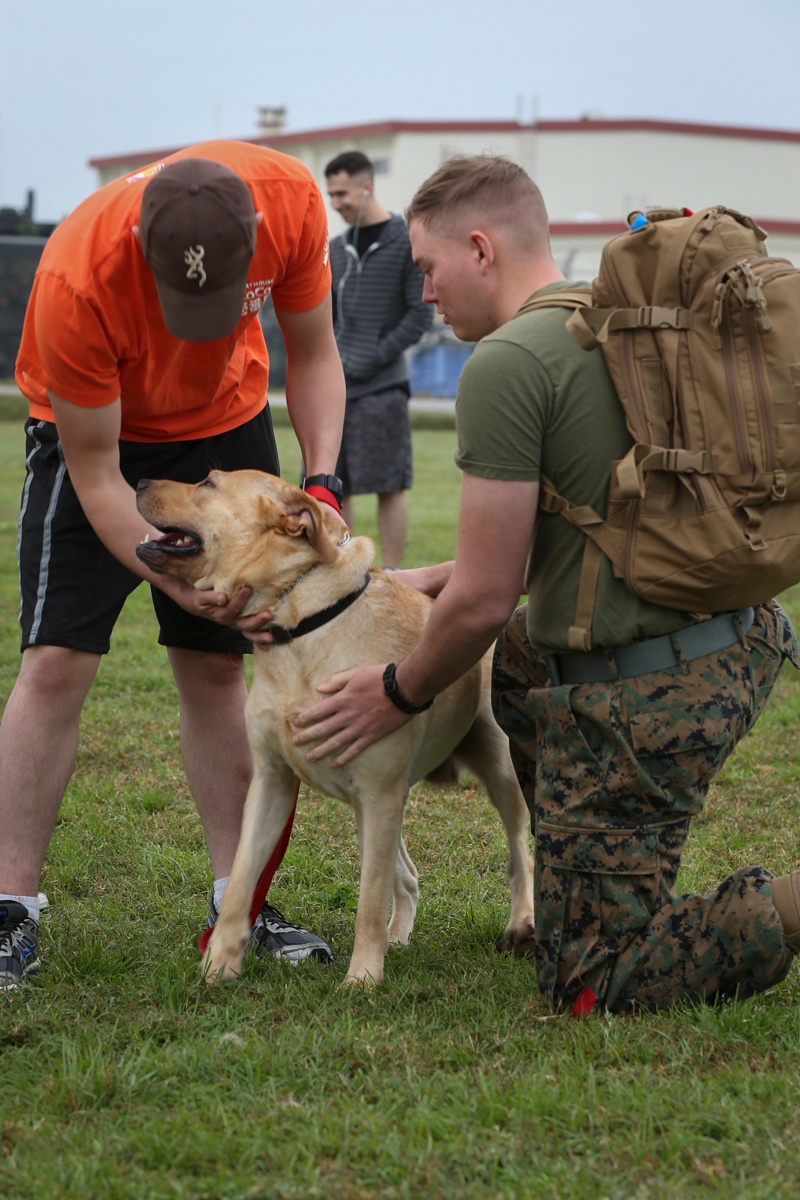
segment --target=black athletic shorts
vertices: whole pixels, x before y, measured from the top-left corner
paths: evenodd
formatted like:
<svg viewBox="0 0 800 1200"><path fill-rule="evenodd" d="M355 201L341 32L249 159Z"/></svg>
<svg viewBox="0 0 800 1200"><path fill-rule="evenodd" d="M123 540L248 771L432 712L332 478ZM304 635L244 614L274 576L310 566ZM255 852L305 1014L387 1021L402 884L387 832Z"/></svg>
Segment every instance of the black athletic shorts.
<svg viewBox="0 0 800 1200"><path fill-rule="evenodd" d="M26 472L19 523L19 541L21 650L39 643L102 654L109 652L111 632L128 595L143 581L111 556L89 524L72 487L54 423L30 420L26 422ZM212 470L258 469L279 475L278 455L268 405L257 416L236 429L212 437L167 443L120 442L120 463L123 476L134 488L141 478L162 478L191 483L200 482ZM170 647L218 652L239 653L252 651L252 644L237 631L188 613L157 588L150 588L160 629L159 644Z"/></svg>

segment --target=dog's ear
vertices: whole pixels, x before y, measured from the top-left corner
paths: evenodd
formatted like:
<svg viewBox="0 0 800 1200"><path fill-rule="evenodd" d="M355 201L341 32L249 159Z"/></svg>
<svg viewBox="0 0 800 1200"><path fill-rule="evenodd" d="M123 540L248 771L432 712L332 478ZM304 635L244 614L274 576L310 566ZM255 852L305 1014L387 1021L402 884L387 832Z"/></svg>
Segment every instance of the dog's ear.
<svg viewBox="0 0 800 1200"><path fill-rule="evenodd" d="M285 526L286 532L292 536L305 536L323 563L333 562L337 556L337 549L335 541L326 527L322 506L303 492L304 502L309 502L307 507L288 513Z"/></svg>

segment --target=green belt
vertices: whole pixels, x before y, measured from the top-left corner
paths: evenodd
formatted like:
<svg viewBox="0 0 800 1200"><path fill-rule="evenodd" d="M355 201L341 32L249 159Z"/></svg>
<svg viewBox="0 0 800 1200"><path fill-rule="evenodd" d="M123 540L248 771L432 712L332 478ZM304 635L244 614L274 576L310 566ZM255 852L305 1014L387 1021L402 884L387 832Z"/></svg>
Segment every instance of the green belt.
<svg viewBox="0 0 800 1200"><path fill-rule="evenodd" d="M753 624L755 614L752 606L735 612L723 613L670 634L622 646L598 649L585 652L549 655L546 661L553 685L610 682L619 678L632 677L669 669L722 649L740 640Z"/></svg>

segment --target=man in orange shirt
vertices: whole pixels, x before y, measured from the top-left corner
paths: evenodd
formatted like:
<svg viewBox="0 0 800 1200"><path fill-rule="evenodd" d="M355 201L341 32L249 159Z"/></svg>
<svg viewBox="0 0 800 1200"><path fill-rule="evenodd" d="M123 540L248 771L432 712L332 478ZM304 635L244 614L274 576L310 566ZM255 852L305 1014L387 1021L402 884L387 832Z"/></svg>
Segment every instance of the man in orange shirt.
<svg viewBox="0 0 800 1200"><path fill-rule="evenodd" d="M266 617L240 615L248 590L229 597L150 573L136 557L136 545L154 532L137 513L134 488L141 477L163 477L200 482L211 468L280 470L266 397L269 360L257 313L270 293L288 351L287 405L306 467L308 489L340 511L339 485L334 476L344 411L344 381L332 328L326 212L311 174L295 159L244 143L219 141L193 146L92 194L55 230L46 247L33 285L17 365L17 383L30 404L20 534L22 661L0 728L0 988L14 988L38 968L38 880L64 791L74 766L81 710L125 598L143 579L150 583L159 629L179 692L182 757L205 833L215 880L210 919L213 924L233 858L251 769L243 716L245 685L242 658ZM252 930L255 949L283 957L331 959L327 945L265 904Z"/></svg>

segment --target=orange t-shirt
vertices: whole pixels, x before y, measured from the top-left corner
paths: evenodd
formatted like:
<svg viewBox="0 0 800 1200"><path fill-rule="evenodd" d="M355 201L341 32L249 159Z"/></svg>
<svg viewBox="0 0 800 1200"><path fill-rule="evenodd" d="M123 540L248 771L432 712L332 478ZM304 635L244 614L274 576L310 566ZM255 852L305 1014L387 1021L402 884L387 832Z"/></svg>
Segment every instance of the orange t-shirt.
<svg viewBox="0 0 800 1200"><path fill-rule="evenodd" d="M16 378L34 419L54 421L47 391L81 407L100 407L121 399L122 440L165 442L210 436L237 427L259 412L266 402L268 355L257 312L268 296L288 312L305 312L319 305L330 291L327 217L321 194L309 171L299 161L272 150L240 142L221 140L192 146L90 195L54 230L44 250L30 295L16 368ZM251 262L241 320L230 335L213 341L189 343L173 338L163 322L153 277L131 228L138 223L143 190L152 174L163 165L187 156L207 158L228 165L250 186L256 211L265 214L257 230L257 248Z"/></svg>

